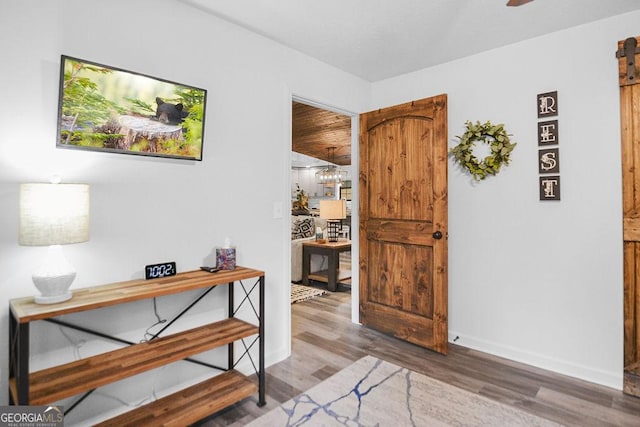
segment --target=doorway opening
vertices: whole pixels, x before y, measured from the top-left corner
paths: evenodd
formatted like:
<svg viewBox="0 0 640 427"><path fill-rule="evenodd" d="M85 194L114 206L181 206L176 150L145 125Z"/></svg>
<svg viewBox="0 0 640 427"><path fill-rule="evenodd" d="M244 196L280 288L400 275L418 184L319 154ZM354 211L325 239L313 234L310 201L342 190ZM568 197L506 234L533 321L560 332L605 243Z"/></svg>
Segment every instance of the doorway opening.
<svg viewBox="0 0 640 427"><path fill-rule="evenodd" d="M357 296L357 264L353 261L357 259L357 166L352 160L357 152L355 145L357 138L357 114L294 96L292 100L291 157L290 189L292 209L289 214L292 226L291 247L291 271L292 291L315 290L321 292L336 292L351 293L351 303L352 318L358 311L353 309ZM343 201L344 214L338 218L325 218L327 210L320 211L321 202L326 207L326 201ZM327 242L327 220L338 222L338 242ZM347 173L337 180L327 180L327 171L341 170ZM311 252L305 260L303 252ZM292 292L292 304L295 297Z"/></svg>

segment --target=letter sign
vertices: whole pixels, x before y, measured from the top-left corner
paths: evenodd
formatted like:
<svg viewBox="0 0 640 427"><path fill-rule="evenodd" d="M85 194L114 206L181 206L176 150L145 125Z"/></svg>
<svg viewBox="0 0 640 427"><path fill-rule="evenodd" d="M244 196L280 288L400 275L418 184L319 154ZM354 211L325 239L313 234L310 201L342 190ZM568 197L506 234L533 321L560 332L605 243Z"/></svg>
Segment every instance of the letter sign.
<svg viewBox="0 0 640 427"><path fill-rule="evenodd" d="M537 100L538 118L542 118L556 116L558 115L557 95L557 91L555 91L537 95Z"/></svg>
<svg viewBox="0 0 640 427"><path fill-rule="evenodd" d="M549 149L539 150L539 174L547 174L551 173L556 174L560 172L559 148Z"/></svg>
<svg viewBox="0 0 640 427"><path fill-rule="evenodd" d="M548 200L560 200L560 175L559 177L560 169L559 148L547 148L538 150L539 190L539 197L541 201ZM558 120L540 120L549 117L553 117L558 115L558 96L557 91L553 91L537 95L537 105L538 121L537 125L538 131L538 146L551 146L559 144L558 129ZM550 177L546 174L555 174Z"/></svg>
<svg viewBox="0 0 640 427"><path fill-rule="evenodd" d="M540 200L560 200L560 176L543 176L539 178L540 180Z"/></svg>
<svg viewBox="0 0 640 427"><path fill-rule="evenodd" d="M538 145L554 145L559 144L558 131L558 120L553 120L551 121L538 122Z"/></svg>

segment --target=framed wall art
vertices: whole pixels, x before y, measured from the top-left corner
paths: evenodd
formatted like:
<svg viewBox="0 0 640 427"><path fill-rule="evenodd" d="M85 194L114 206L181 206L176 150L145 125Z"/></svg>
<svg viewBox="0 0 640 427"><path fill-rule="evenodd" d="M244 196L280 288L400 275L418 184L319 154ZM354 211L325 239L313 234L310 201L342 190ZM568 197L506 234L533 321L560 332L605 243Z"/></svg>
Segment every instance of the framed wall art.
<svg viewBox="0 0 640 427"><path fill-rule="evenodd" d="M57 147L193 160L202 160L206 100L207 90L68 56L61 55L58 113Z"/></svg>

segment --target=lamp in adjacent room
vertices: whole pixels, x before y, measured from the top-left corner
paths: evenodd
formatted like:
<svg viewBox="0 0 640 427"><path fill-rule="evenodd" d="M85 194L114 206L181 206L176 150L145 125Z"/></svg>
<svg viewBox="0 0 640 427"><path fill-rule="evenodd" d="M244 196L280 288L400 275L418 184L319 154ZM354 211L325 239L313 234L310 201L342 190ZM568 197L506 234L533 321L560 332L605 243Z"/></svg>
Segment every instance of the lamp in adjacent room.
<svg viewBox="0 0 640 427"><path fill-rule="evenodd" d="M35 285L42 295L35 296L35 302L41 304L51 304L69 300L72 295L69 288L76 275L75 269L64 257L61 245L85 242L89 240L89 186L85 184L28 183L20 185L20 219L19 244L26 246L49 246L44 263L33 272L32 278Z"/></svg>
<svg viewBox="0 0 640 427"><path fill-rule="evenodd" d="M327 237L329 242L338 242L338 232L340 228L341 220L346 218L346 200L320 200L319 206L320 210L320 218L327 220Z"/></svg>

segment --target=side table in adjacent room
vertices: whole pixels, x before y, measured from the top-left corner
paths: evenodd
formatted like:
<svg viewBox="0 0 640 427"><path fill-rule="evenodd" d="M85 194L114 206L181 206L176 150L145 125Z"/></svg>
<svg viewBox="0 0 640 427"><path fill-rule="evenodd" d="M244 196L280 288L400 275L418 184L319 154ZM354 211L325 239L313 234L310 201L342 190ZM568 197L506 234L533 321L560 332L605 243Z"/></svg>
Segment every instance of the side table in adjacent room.
<svg viewBox="0 0 640 427"><path fill-rule="evenodd" d="M308 285L310 279L327 282L327 289L333 292L337 291L339 281L350 278L352 274L350 270L341 272L339 268L339 253L351 251L351 241L341 239L336 242L329 242L321 243L313 241L303 243L302 281L303 285ZM324 271L310 273L310 263L312 253L328 257L328 269Z"/></svg>

